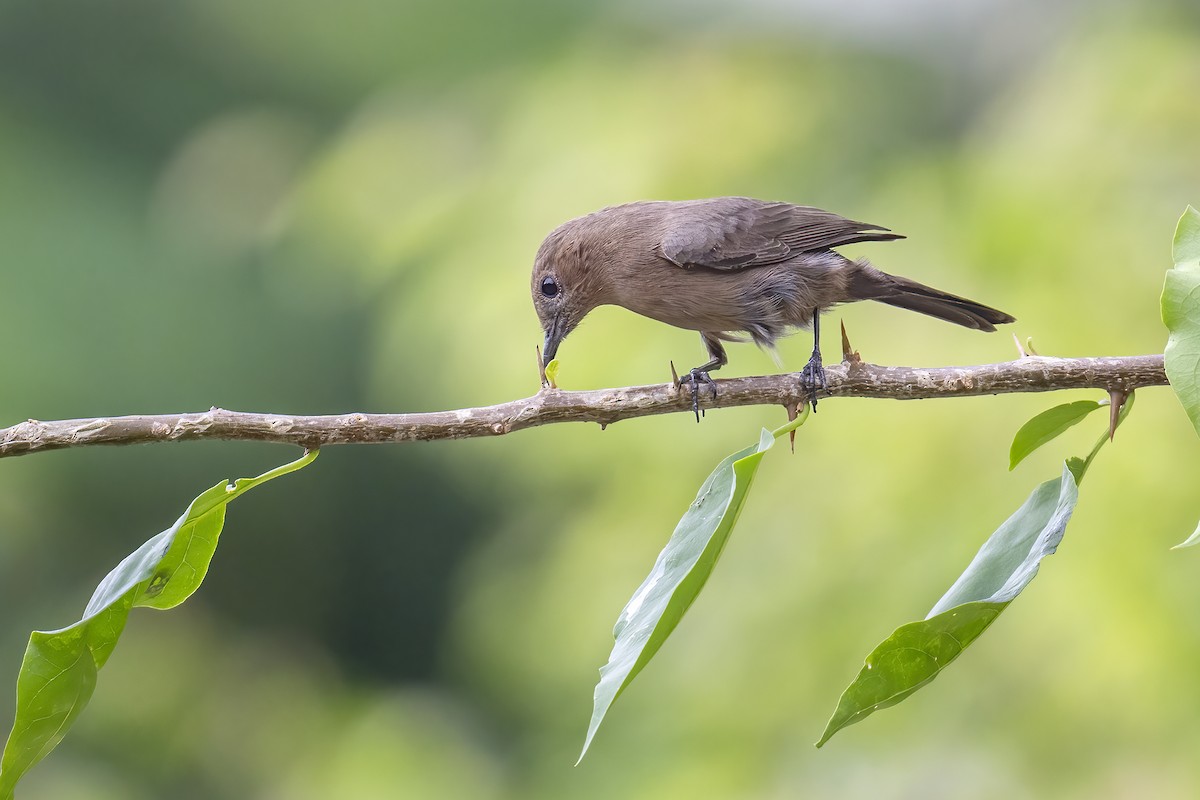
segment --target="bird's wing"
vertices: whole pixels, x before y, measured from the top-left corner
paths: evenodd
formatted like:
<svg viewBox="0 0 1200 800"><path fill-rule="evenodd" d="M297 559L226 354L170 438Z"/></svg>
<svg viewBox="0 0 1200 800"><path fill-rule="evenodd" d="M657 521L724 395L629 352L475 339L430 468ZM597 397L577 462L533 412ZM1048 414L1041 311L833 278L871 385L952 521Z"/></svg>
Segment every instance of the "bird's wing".
<svg viewBox="0 0 1200 800"><path fill-rule="evenodd" d="M678 214L673 215L657 251L662 257L684 268L699 267L727 270L737 270L778 263L800 253L831 248L856 242L893 240L904 237L879 226L855 221L816 208L780 203L767 203L739 198L725 198L682 208Z"/></svg>

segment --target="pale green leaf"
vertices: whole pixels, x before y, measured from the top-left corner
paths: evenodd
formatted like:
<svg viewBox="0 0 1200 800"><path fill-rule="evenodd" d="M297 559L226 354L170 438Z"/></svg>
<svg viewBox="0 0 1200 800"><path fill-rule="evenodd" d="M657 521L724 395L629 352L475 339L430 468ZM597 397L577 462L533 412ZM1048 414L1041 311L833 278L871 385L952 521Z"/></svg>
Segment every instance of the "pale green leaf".
<svg viewBox="0 0 1200 800"><path fill-rule="evenodd" d="M1187 539L1171 548L1173 550L1187 548L1200 544L1200 525L1198 525L1196 529Z"/></svg>
<svg viewBox="0 0 1200 800"><path fill-rule="evenodd" d="M1189 205L1180 219L1173 239L1172 258L1176 268L1195 271L1200 271L1200 211Z"/></svg>
<svg viewBox="0 0 1200 800"><path fill-rule="evenodd" d="M1029 420L1018 430L1010 447L1010 470L1038 448L1080 422L1093 411L1102 406L1100 402L1089 400L1083 400L1056 406L1040 413Z"/></svg>
<svg viewBox="0 0 1200 800"><path fill-rule="evenodd" d="M1175 268L1167 271L1161 302L1162 320L1170 332L1165 349L1165 368L1169 382L1198 434L1200 434L1200 212L1189 206L1179 222L1173 242L1173 257Z"/></svg>
<svg viewBox="0 0 1200 800"><path fill-rule="evenodd" d="M923 620L903 625L868 655L863 669L844 693L817 746L824 744L833 734L879 710L898 703L932 680L982 633L1035 576L1042 559L1055 552L1078 499L1078 485L1109 437L1107 429L1085 458L1068 458L1060 478L1039 485L1024 504L989 537L968 567ZM1134 395L1130 393L1117 416L1117 426L1121 425L1133 407Z"/></svg>
<svg viewBox="0 0 1200 800"><path fill-rule="evenodd" d="M615 643L594 693L594 708L580 759L584 756L607 712L617 698L657 652L696 598L712 572L743 507L746 496L761 460L776 438L800 426L810 413L806 407L796 420L775 431L762 430L759 442L724 459L708 477L659 556L649 574L621 612L614 629Z"/></svg>
<svg viewBox="0 0 1200 800"><path fill-rule="evenodd" d="M894 705L933 680L971 644L1033 579L1043 558L1055 552L1078 499L1078 489L1073 472L1064 465L1060 478L1042 483L1019 509L990 536L963 574L937 603L925 619L902 626L871 652L857 677L841 696L837 707L817 744L818 748L840 730L863 719L878 710Z"/></svg>
<svg viewBox="0 0 1200 800"><path fill-rule="evenodd" d="M1081 482L1088 465L1087 459L1073 456L1068 458L1065 463L1067 467L1071 472L1075 479L1077 484Z"/></svg>
<svg viewBox="0 0 1200 800"><path fill-rule="evenodd" d="M242 493L273 478L301 468L317 457L314 449L297 460L254 478L239 479L234 485L222 482L200 494L173 526L151 538L119 564L99 583L80 621L64 629L32 632L17 680L17 704L13 727L0 760L0 799L11 800L18 780L60 742L94 693L98 673L114 649L134 605L165 609L180 604L197 589L205 575L223 525L226 504Z"/></svg>

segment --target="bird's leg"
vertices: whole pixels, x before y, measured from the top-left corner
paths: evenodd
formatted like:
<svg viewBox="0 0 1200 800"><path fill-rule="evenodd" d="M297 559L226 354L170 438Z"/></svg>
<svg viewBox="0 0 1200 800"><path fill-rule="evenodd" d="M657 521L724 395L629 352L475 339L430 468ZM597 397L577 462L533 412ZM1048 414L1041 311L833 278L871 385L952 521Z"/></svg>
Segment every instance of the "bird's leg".
<svg viewBox="0 0 1200 800"><path fill-rule="evenodd" d="M815 414L817 403L817 391L827 389L827 383L820 350L819 335L819 318L820 309L816 308L813 314L813 323L814 345L811 357L801 373L801 385L807 391L812 409Z"/></svg>
<svg viewBox="0 0 1200 800"><path fill-rule="evenodd" d="M681 383L690 382L692 394L692 406L698 423L702 413L699 405L699 384L704 383L710 388L711 397L715 400L717 396L717 388L714 380L710 377L709 373L718 369L728 362L727 355L719 338L713 334L702 332L701 335L711 360L704 364L690 370L687 376L682 379Z"/></svg>

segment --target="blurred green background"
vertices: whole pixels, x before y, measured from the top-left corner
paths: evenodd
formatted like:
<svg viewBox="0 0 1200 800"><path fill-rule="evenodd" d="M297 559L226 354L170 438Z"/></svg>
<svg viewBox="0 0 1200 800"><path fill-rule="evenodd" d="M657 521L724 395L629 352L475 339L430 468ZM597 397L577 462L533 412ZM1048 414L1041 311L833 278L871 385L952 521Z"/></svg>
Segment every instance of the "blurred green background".
<svg viewBox="0 0 1200 800"><path fill-rule="evenodd" d="M884 268L1011 311L1020 323L987 337L873 303L828 316L831 355L839 318L866 359L885 364L982 364L1015 356L1010 330L1053 356L1161 353L1157 302L1175 218L1200 196L1200 11L1193 2L684 2L678 1L453 3L16 0L0 4L0 422L223 408L296 413L429 410L502 402L537 390L528 271L539 240L561 221L617 201L741 194L813 204L900 230L909 240L848 249ZM1196 525L1200 446L1168 389L1149 390L1090 475L1062 549L1004 618L932 687L816 750L811 746L864 655L896 626L925 614L989 534L1065 456L1084 452L1103 425L1097 417L1008 474L1010 436L1034 412L1085 393L918 402L831 400L798 436L796 456L772 452L719 570L670 643L615 707L583 765L574 768L614 621L713 464L784 418L779 408L719 410L698 427L686 413L598 427L556 425L493 440L327 450L314 466L236 502L206 586L187 606L168 614L137 612L74 733L22 786L21 798L793 798L1193 798L1200 783L1200 565L1194 552L1168 553ZM254 474L296 455L275 445L195 444L68 451L0 461L0 686L12 686L29 631L72 623L103 574L219 478ZM697 336L603 308L561 350L565 388L654 383L704 357ZM770 358L747 345L733 347L730 375L774 371ZM787 368L801 368L809 345L800 336L780 348ZM0 720L11 720L12 691L0 691Z"/></svg>

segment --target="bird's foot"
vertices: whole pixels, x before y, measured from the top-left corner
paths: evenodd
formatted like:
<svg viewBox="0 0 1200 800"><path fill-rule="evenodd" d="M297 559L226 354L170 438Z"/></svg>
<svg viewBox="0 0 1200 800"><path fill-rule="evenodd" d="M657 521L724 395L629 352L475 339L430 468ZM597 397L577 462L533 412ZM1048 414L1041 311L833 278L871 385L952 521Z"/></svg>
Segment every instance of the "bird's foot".
<svg viewBox="0 0 1200 800"><path fill-rule="evenodd" d="M820 352L815 352L801 372L801 387L805 389L809 397L809 402L814 413L817 406L817 392L828 388L825 372Z"/></svg>
<svg viewBox="0 0 1200 800"><path fill-rule="evenodd" d="M703 413L699 406L700 384L706 384L714 401L717 397L717 385L708 372L695 367L685 376L681 379L680 384L689 384L691 388L692 400L692 407L698 424Z"/></svg>

